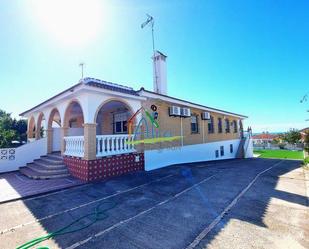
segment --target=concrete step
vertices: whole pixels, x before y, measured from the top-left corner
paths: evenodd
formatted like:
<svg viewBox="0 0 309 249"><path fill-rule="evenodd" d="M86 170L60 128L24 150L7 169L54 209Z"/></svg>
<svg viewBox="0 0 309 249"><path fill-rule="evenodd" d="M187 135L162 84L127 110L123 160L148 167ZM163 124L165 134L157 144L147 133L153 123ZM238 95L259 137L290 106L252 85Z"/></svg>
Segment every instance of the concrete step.
<svg viewBox="0 0 309 249"><path fill-rule="evenodd" d="M60 169L64 167L66 167L62 161L61 164L51 164L41 160L36 160L32 163L28 163L30 164L34 164L38 165L47 169L57 169L61 168Z"/></svg>
<svg viewBox="0 0 309 249"><path fill-rule="evenodd" d="M54 169L55 168L47 168L43 166L39 165L32 163L34 164L29 164L25 167L27 167L39 173L54 174L64 174L68 173L68 171L66 167L64 165L63 167Z"/></svg>
<svg viewBox="0 0 309 249"><path fill-rule="evenodd" d="M61 154L55 153L51 153L53 154L47 154L47 156L46 157L50 159L61 160L63 160L63 156L62 158Z"/></svg>
<svg viewBox="0 0 309 249"><path fill-rule="evenodd" d="M41 161L47 164L56 165L63 164L63 159L58 159L45 156L43 156L39 159L35 160L36 161Z"/></svg>
<svg viewBox="0 0 309 249"><path fill-rule="evenodd" d="M39 173L27 167L21 167L20 170L21 173L32 179L50 179L61 178L66 177L70 175L69 173L57 174Z"/></svg>
<svg viewBox="0 0 309 249"><path fill-rule="evenodd" d="M43 156L39 159L35 160L31 163L29 163L24 167L20 168L20 172L29 177L33 179L50 179L55 178L66 177L70 175L68 170L66 166L64 165L63 158L60 153L61 152L56 152L54 153L48 154L45 156Z"/></svg>

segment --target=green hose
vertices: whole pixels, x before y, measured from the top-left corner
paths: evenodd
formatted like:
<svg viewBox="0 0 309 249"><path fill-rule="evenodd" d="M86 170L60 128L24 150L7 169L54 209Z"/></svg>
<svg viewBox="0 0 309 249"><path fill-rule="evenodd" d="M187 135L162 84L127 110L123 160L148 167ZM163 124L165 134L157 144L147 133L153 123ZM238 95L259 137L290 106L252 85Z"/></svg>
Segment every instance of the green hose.
<svg viewBox="0 0 309 249"><path fill-rule="evenodd" d="M25 249L30 248L44 241L57 236L76 232L89 227L98 221L104 220L104 219L108 217L108 216L105 212L114 208L118 205L117 204L113 202L102 202L96 206L94 212L85 215L75 220L66 226L54 232L48 233L47 235L39 237L30 241L29 241L22 245L16 248L17 249ZM87 218L91 221L79 227L69 230L68 228L72 227L73 225L77 225L81 220ZM101 209L101 206L107 203L111 205L104 209ZM50 249L47 247L40 247L36 249Z"/></svg>

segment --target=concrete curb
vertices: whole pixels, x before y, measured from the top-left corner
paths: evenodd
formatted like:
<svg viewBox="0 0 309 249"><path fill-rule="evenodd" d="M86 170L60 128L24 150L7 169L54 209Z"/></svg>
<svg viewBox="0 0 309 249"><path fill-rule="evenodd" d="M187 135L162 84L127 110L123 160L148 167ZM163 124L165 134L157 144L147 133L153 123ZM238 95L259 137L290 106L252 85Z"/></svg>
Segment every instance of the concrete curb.
<svg viewBox="0 0 309 249"><path fill-rule="evenodd" d="M5 200L1 201L0 200L0 204L3 204L13 202L20 200L26 200L35 197L43 196L49 194L59 192L70 189L77 187L83 186L89 184L87 183L79 183L75 185L72 185L58 189L51 189L43 192L37 191L39 192L34 192L28 195L18 197Z"/></svg>

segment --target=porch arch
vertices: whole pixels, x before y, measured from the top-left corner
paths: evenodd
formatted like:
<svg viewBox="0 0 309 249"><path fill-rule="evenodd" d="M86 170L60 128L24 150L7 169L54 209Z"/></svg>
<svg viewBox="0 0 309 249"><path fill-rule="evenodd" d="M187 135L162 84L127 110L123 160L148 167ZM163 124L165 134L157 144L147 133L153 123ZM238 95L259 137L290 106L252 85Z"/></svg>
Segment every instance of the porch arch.
<svg viewBox="0 0 309 249"><path fill-rule="evenodd" d="M56 151L58 151L57 152L61 150L61 132L62 122L59 110L57 108L53 108L49 115L48 121L47 124L48 129L47 130L47 145L48 153L50 153Z"/></svg>
<svg viewBox="0 0 309 249"><path fill-rule="evenodd" d="M28 140L31 140L35 138L36 127L35 120L34 116L31 116L28 122L28 130L27 134L28 136Z"/></svg>
<svg viewBox="0 0 309 249"><path fill-rule="evenodd" d="M64 116L63 125L64 128L68 128L68 134L66 135L72 136L79 135L83 135L84 114L84 112L82 106L79 101L74 99L67 105Z"/></svg>
<svg viewBox="0 0 309 249"><path fill-rule="evenodd" d="M60 128L62 126L61 123L61 119L59 110L57 108L53 108L49 116L48 123L48 129L52 129L54 127Z"/></svg>
<svg viewBox="0 0 309 249"><path fill-rule="evenodd" d="M97 109L95 114L94 121L97 125L97 129L96 134L99 135L104 135L120 133L127 133L128 131L127 126L127 122L130 117L134 114L133 109L128 102L122 99L118 98L112 98L102 102ZM120 120L115 120L115 117Z"/></svg>
<svg viewBox="0 0 309 249"><path fill-rule="evenodd" d="M36 128L37 126L36 135L36 139L38 139L42 138L46 136L46 132L47 128L46 125L46 120L45 116L43 112L41 112L40 114L39 112Z"/></svg>

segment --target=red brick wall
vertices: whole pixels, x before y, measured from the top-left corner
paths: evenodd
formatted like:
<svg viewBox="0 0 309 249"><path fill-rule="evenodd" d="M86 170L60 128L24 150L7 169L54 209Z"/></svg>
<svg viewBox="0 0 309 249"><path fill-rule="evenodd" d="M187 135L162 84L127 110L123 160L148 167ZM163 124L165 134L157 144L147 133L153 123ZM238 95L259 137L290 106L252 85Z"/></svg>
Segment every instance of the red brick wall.
<svg viewBox="0 0 309 249"><path fill-rule="evenodd" d="M128 154L115 155L94 160L85 160L77 158L65 156L64 158L64 162L70 172L72 176L74 176L82 180L87 182L99 180L122 175L131 172L139 171L144 169L144 153L132 153ZM135 162L136 156L139 156L139 161Z"/></svg>

